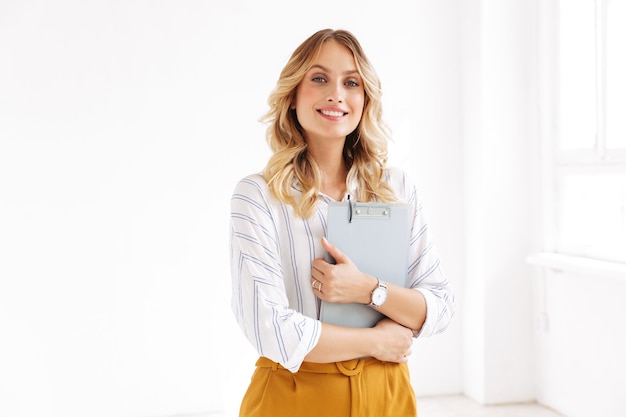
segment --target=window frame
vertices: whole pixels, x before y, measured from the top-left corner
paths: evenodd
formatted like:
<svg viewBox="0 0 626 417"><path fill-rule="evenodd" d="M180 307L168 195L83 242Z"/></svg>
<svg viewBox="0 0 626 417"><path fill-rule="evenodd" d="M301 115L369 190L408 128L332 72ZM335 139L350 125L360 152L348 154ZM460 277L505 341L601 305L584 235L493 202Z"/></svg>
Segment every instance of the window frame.
<svg viewBox="0 0 626 417"><path fill-rule="evenodd" d="M595 44L595 131L594 146L584 149L560 149L561 113L559 83L562 64L560 52L561 0L540 3L539 45L540 101L539 115L542 159L541 163L543 247L545 252L556 253L565 256L593 259L604 262L615 262L626 265L626 250L623 255L616 256L609 251L602 253L602 244L591 250L581 250L563 241L558 217L563 214L560 209L563 200L562 191L564 173L589 174L612 172L622 174L626 173L626 148L607 148L606 128L607 116L606 102L607 98L607 8L609 0L588 0L594 3ZM622 204L621 211L626 210Z"/></svg>

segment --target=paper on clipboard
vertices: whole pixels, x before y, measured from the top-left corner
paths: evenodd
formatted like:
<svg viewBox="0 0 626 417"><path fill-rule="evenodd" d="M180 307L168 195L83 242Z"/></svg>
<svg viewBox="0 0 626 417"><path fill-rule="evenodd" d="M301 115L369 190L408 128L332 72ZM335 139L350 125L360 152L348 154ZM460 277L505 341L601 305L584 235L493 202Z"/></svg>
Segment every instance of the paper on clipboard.
<svg viewBox="0 0 626 417"><path fill-rule="evenodd" d="M375 276L380 280L402 286L406 285L408 253L411 225L410 205L398 203L364 203L347 201L347 202L329 202L327 226L327 239L349 257L361 271ZM372 307L358 303L329 303L322 300L320 312L320 321L350 327L372 327L384 316Z"/></svg>

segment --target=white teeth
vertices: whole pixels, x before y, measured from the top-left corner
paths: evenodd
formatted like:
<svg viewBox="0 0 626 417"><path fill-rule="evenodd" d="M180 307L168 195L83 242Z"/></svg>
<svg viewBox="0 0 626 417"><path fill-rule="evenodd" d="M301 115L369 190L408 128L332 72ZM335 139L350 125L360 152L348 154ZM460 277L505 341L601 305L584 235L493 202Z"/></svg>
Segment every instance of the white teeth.
<svg viewBox="0 0 626 417"><path fill-rule="evenodd" d="M344 115L344 113L342 112L335 111L321 110L321 113L328 116L335 117L339 117Z"/></svg>

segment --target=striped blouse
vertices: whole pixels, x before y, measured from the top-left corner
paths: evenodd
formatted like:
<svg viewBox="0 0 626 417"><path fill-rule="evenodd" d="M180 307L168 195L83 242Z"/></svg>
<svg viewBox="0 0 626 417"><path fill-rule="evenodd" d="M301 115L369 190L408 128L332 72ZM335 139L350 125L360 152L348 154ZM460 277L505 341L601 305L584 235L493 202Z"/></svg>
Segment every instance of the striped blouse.
<svg viewBox="0 0 626 417"><path fill-rule="evenodd" d="M293 372L298 370L305 357L315 346L320 336L322 322L318 321L320 302L313 292L310 282L312 261L320 256L328 258L321 244L321 238L326 235L326 222L329 197L320 193L315 214L308 219L298 218L290 205L281 203L273 197L261 174L252 174L242 179L236 184L231 200L230 236L232 291L232 307L235 317L248 340L252 343L259 355L267 357ZM414 211L408 268L408 286L421 292L425 297L427 309L426 321L416 336L422 337L441 332L447 327L454 313L454 295L443 272L424 217L421 202L417 200L416 190L404 171L398 168L391 168L386 171L386 180L393 188L400 199L411 204ZM296 197L301 193L294 187ZM348 194L357 195L354 189Z"/></svg>

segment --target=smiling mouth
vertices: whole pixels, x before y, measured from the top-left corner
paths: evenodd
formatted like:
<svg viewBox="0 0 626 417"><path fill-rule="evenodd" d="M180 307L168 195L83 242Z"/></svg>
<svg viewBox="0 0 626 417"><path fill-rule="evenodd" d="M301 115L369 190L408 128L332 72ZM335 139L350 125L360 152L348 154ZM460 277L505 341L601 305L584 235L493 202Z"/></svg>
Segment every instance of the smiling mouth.
<svg viewBox="0 0 626 417"><path fill-rule="evenodd" d="M340 117L345 115L348 114L343 112L337 111L323 110L319 110L320 113L326 116L333 117Z"/></svg>

